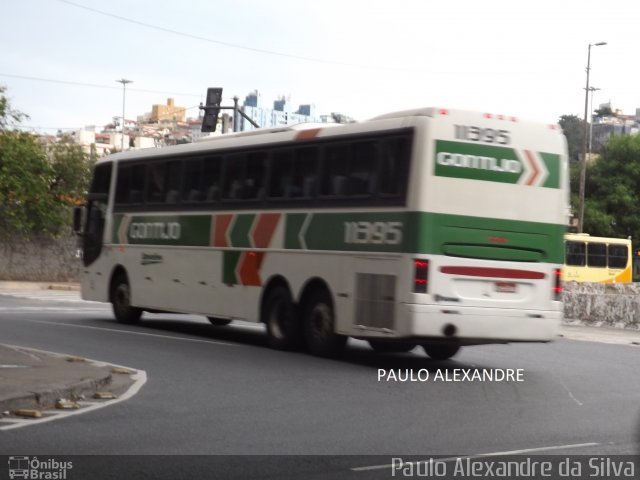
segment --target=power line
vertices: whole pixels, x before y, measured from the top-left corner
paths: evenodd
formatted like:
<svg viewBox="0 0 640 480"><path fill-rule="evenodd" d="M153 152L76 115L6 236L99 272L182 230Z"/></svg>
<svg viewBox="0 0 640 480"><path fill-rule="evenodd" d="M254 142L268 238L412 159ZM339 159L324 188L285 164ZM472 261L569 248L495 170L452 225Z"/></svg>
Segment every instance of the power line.
<svg viewBox="0 0 640 480"><path fill-rule="evenodd" d="M4 73L0 73L0 76L28 80L71 85L78 86L107 89L116 90L120 90L120 87L115 86L71 81L61 80L39 77ZM127 90L136 92L169 95L186 96L202 98L203 95L188 93L171 92L150 90L134 88L130 88Z"/></svg>
<svg viewBox="0 0 640 480"><path fill-rule="evenodd" d="M304 56L264 49L232 43L200 36L187 33L152 24L110 13L67 0L58 0L59 2L105 16L129 23L188 38L237 49L287 58L319 63L346 66L364 68L371 68L389 70L389 67L377 65L365 65Z"/></svg>

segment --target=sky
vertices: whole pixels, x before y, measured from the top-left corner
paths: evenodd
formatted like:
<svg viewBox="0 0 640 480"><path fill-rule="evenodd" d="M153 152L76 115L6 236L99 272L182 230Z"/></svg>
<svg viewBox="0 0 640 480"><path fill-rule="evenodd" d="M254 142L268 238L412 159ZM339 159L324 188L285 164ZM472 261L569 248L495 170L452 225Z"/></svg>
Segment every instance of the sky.
<svg viewBox="0 0 640 480"><path fill-rule="evenodd" d="M232 105L234 95L242 102L247 94L257 89L265 106L284 94L296 105L312 103L320 115L338 111L359 120L394 111L429 106L477 110L554 123L564 114L584 115L588 44L608 43L591 49L591 86L595 87L593 106L606 102L630 115L640 106L637 27L640 16L640 1L542 0L527 2L508 0L324 0L318 3L301 0L180 0L24 0L4 2L0 19L0 80L13 107L31 116L22 125L40 132L105 124L122 115L123 87L116 79L132 79L126 90L126 118L131 120L174 97L176 105L187 107L187 116L196 117L208 87L223 87L223 105Z"/></svg>

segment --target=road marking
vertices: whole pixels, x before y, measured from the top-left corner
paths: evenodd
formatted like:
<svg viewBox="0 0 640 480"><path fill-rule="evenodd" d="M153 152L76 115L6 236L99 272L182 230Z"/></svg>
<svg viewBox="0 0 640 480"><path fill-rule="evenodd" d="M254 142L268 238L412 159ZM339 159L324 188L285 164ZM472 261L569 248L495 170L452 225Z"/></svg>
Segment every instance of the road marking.
<svg viewBox="0 0 640 480"><path fill-rule="evenodd" d="M236 347L240 345L225 342L209 340L204 340L173 336L167 335L138 332L127 330L113 329L102 327L55 322L51 322L31 319L21 319L20 322L29 322L57 326L63 326L88 329L94 330L105 331L116 333L137 335L144 336L167 339L183 341L195 343L200 343L220 345Z"/></svg>
<svg viewBox="0 0 640 480"><path fill-rule="evenodd" d="M0 425L0 431L10 430L27 426L39 424L86 413L125 401L136 395L147 381L147 376L146 371L95 360L86 360L99 367L109 366L119 368L126 368L134 372L130 376L133 382L124 393L114 399L104 401L88 402L83 402L82 408L70 411L52 410L44 410L45 416L37 419L5 418L1 419L0 423L8 423L5 425ZM30 350L47 354L65 357L68 355L28 348Z"/></svg>
<svg viewBox="0 0 640 480"><path fill-rule="evenodd" d="M569 397L579 406L583 406L583 403L576 398L572 392L564 382L557 376L552 374L552 375L562 386L568 393Z"/></svg>
<svg viewBox="0 0 640 480"><path fill-rule="evenodd" d="M13 307L0 307L0 312L15 313L25 312L38 313L64 312L87 313L102 313L110 311L110 307L101 308L101 309L93 307L86 308L78 307L19 307L15 306Z"/></svg>
<svg viewBox="0 0 640 480"><path fill-rule="evenodd" d="M412 461L413 464L422 463L427 463L431 460L436 460L439 462L449 462L467 459L473 459L485 457L514 455L537 452L579 448L597 446L601 445L598 443L589 442L591 443L573 444L533 448L500 452L482 453L471 455L441 458L431 458L426 460ZM349 470L356 472L379 470L392 468L392 464L385 464L383 465L379 465L360 467L353 467Z"/></svg>

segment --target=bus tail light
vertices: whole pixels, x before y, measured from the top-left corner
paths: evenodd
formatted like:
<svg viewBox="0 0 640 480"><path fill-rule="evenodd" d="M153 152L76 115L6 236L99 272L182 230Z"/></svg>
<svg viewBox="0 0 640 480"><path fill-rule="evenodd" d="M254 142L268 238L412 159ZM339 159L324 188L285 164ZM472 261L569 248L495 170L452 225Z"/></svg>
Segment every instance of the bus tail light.
<svg viewBox="0 0 640 480"><path fill-rule="evenodd" d="M561 281L561 269L559 268L555 268L554 271L554 278L553 295L553 299L560 302L563 290L563 289Z"/></svg>
<svg viewBox="0 0 640 480"><path fill-rule="evenodd" d="M427 293L428 286L429 260L420 260L416 259L414 262L414 285L413 289L414 293Z"/></svg>

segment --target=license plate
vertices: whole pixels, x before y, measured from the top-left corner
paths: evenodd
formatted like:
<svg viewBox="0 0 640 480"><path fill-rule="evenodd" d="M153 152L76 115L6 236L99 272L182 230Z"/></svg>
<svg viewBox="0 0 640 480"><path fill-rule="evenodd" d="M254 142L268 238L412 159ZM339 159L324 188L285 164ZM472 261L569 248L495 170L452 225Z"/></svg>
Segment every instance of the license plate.
<svg viewBox="0 0 640 480"><path fill-rule="evenodd" d="M506 293L516 293L517 288L516 283L512 282L497 282L496 281L495 286L497 292Z"/></svg>

